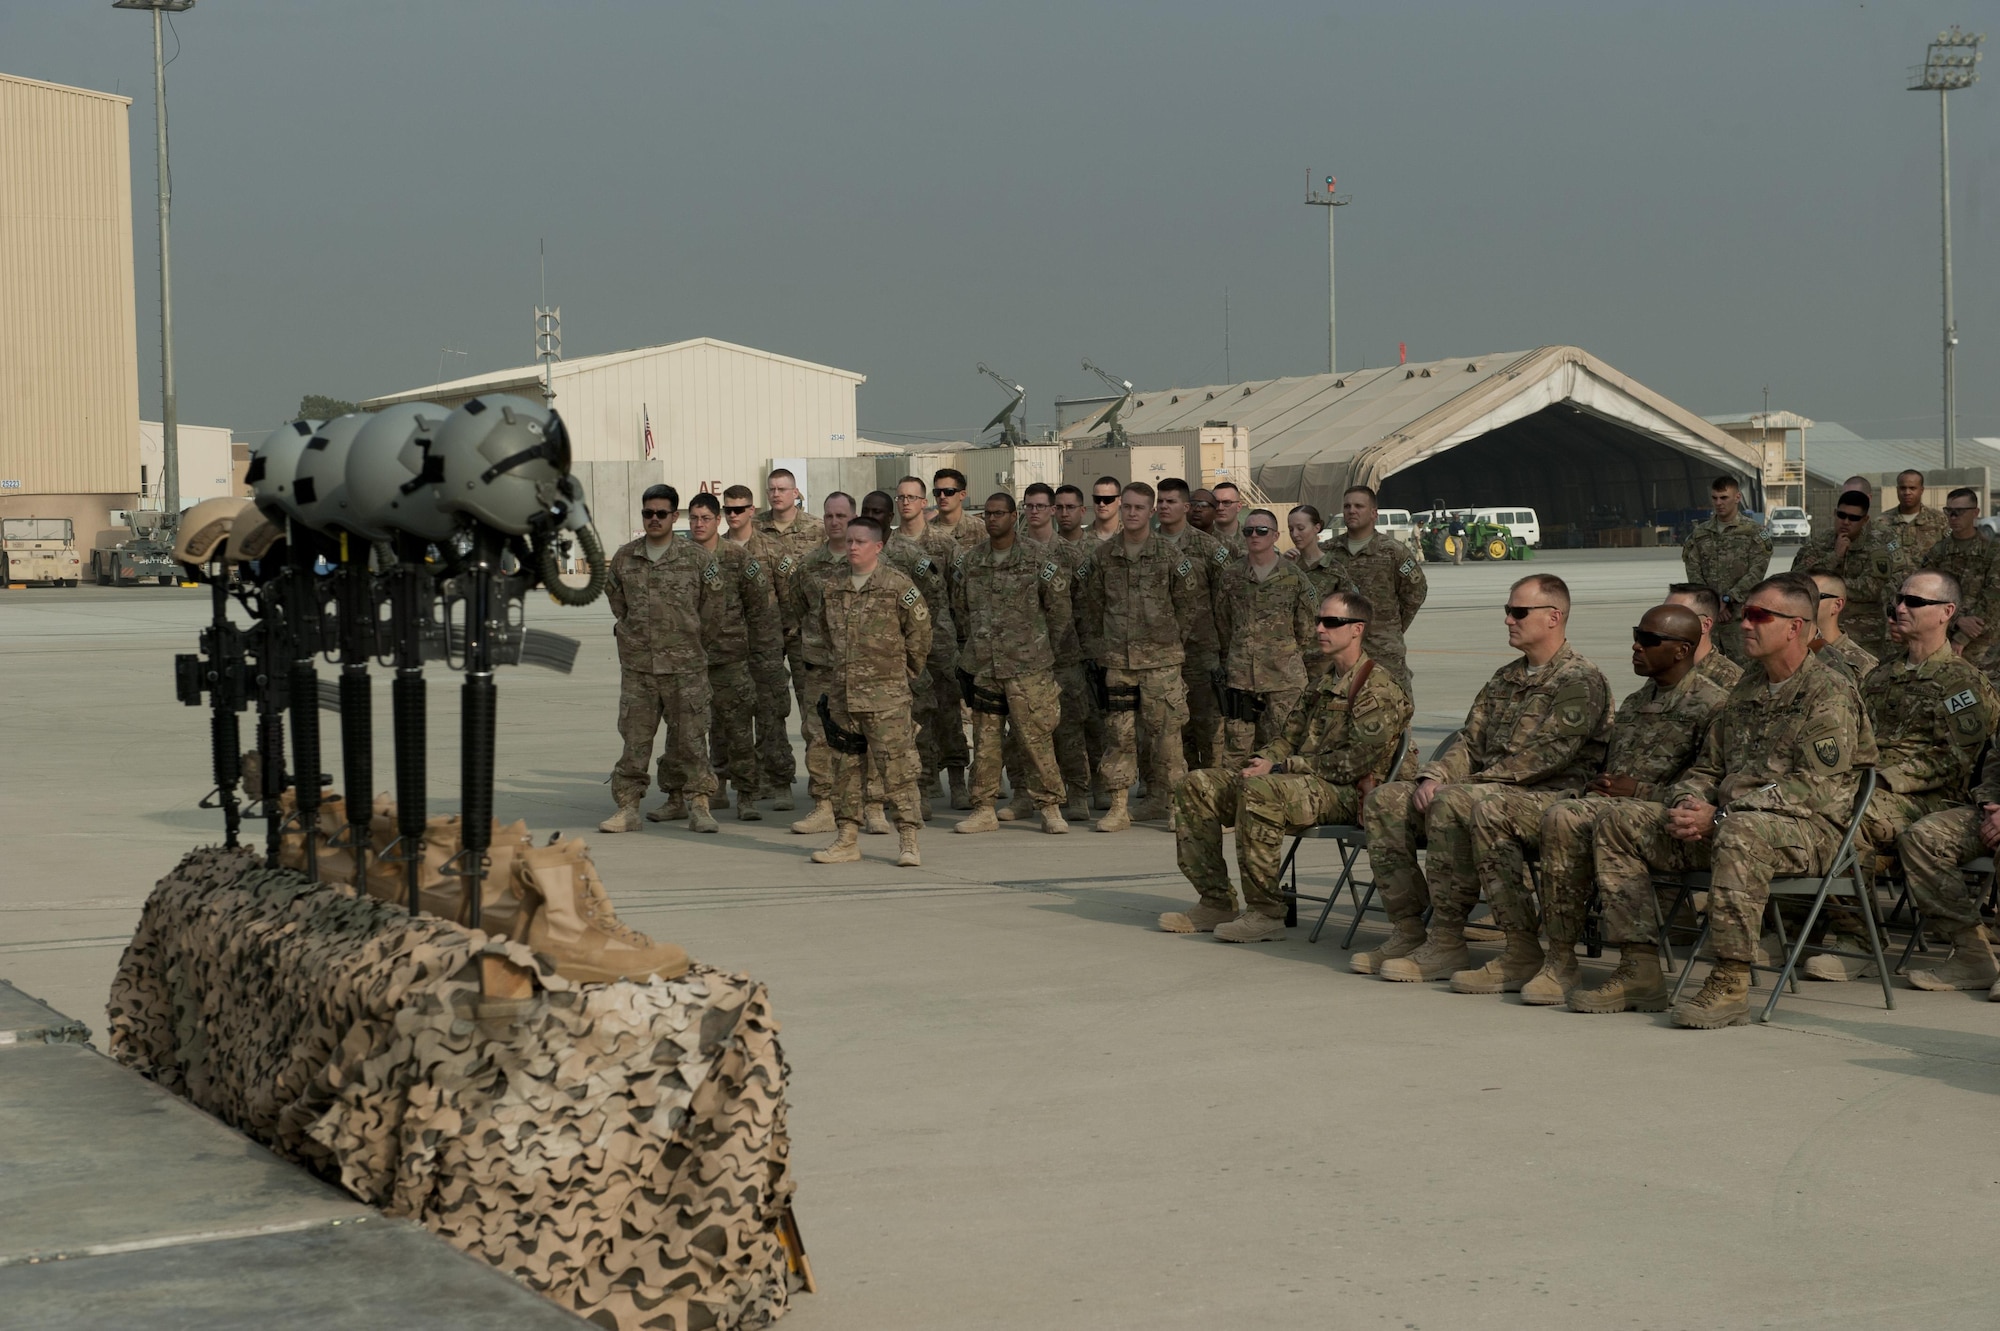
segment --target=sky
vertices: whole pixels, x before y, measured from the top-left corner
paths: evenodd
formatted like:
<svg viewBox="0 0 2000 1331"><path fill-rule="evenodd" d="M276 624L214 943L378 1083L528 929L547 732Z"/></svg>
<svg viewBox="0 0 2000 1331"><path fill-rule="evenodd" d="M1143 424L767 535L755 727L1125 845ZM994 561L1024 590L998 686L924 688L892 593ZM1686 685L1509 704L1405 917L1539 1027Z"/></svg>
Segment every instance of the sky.
<svg viewBox="0 0 2000 1331"><path fill-rule="evenodd" d="M288 416L306 392L360 399L532 360L539 244L570 357L707 335L862 372L861 431L895 441L969 438L1006 400L977 362L1027 386L1030 423L1054 423L1053 399L1099 391L1084 356L1147 390L1326 369L1325 210L1304 206L1308 178L1337 174L1340 368L1518 350L1571 342L1701 414L1785 408L1877 438L1941 434L1938 97L1904 90L1928 40L1950 22L2000 30L1994 0L1891 3L1210 3L664 3L659 0L199 0L168 35L176 359L181 420L256 433ZM0 7L0 71L130 95L142 413L158 415L158 282L150 21L101 0L9 0ZM2000 68L1951 99L1959 432L2000 436Z"/></svg>

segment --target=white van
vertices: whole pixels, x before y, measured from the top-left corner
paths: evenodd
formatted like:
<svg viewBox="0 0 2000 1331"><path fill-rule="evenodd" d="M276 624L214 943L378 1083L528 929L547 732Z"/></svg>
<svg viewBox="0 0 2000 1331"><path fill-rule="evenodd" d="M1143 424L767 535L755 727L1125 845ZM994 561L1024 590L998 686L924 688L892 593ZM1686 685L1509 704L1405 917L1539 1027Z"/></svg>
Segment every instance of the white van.
<svg viewBox="0 0 2000 1331"><path fill-rule="evenodd" d="M1541 541L1539 521L1536 511L1530 508L1479 508L1472 511L1472 517L1485 522L1501 524L1508 527L1512 536L1523 538L1529 547L1540 547Z"/></svg>
<svg viewBox="0 0 2000 1331"><path fill-rule="evenodd" d="M1390 537L1407 545L1415 545L1417 537L1417 527L1412 514L1408 510L1380 508L1377 517L1377 530Z"/></svg>

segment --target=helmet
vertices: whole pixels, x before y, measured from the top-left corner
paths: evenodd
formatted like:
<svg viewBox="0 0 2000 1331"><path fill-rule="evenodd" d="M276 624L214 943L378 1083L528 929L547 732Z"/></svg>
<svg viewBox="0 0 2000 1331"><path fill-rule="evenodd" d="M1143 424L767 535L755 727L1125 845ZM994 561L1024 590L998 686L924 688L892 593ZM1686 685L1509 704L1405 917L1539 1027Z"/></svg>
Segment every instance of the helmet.
<svg viewBox="0 0 2000 1331"><path fill-rule="evenodd" d="M229 538L233 521L249 504L249 499L241 497L219 497L201 501L182 514L174 546L174 556L180 563L200 566L219 556L219 547Z"/></svg>
<svg viewBox="0 0 2000 1331"><path fill-rule="evenodd" d="M394 404L374 414L350 445L347 456L346 521L351 530L372 540L384 539L397 530L431 541L442 541L451 534L455 519L439 508L437 490L443 476L441 460L434 451L437 432L450 413L444 408L428 402Z"/></svg>
<svg viewBox="0 0 2000 1331"><path fill-rule="evenodd" d="M569 475L571 448L564 424L552 408L511 395L493 395L471 399L451 415L439 432L435 452L443 457L439 505L447 511L464 513L494 529L517 536L553 527L580 528L590 522L579 483Z"/></svg>
<svg viewBox="0 0 2000 1331"><path fill-rule="evenodd" d="M299 457L321 422L308 420L295 420L272 431L253 451L245 480L251 487L255 504L270 519L281 526L290 515L291 486Z"/></svg>
<svg viewBox="0 0 2000 1331"><path fill-rule="evenodd" d="M294 517L314 530L330 533L346 529L348 455L353 441L372 419L369 415L355 411L325 422L308 440L296 464L291 490L291 510Z"/></svg>
<svg viewBox="0 0 2000 1331"><path fill-rule="evenodd" d="M285 529L281 522L275 522L252 503L242 508L232 523L224 557L228 563L239 563L263 559L272 547L285 539Z"/></svg>

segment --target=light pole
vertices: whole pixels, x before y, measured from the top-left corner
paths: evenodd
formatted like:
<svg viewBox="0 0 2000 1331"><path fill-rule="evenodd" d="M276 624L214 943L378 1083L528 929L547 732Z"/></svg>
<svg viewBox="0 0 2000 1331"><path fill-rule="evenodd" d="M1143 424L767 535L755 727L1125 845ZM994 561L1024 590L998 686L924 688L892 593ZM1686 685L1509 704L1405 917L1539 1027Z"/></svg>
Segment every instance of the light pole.
<svg viewBox="0 0 2000 1331"><path fill-rule="evenodd" d="M171 194L162 33L163 12L181 12L191 8L195 0L114 0L113 8L152 11L155 60L161 336L162 418L163 441L161 507L169 529L177 524L179 512L177 405L173 362L169 224Z"/></svg>
<svg viewBox="0 0 2000 1331"><path fill-rule="evenodd" d="M1966 34L1954 25L1929 44L1924 64L1913 70L1909 90L1938 92L1940 109L1943 325L1943 466L1948 469L1955 467L1955 348L1957 340L1953 307L1948 120L1947 93L1970 87L1977 81L1983 34Z"/></svg>
<svg viewBox="0 0 2000 1331"><path fill-rule="evenodd" d="M1330 174L1324 177L1324 191L1318 190L1310 170L1305 204L1326 207L1329 299L1328 320L1328 373L1337 373L1335 310L1335 214L1333 210L1351 202L1351 196L1335 196L1335 177Z"/></svg>

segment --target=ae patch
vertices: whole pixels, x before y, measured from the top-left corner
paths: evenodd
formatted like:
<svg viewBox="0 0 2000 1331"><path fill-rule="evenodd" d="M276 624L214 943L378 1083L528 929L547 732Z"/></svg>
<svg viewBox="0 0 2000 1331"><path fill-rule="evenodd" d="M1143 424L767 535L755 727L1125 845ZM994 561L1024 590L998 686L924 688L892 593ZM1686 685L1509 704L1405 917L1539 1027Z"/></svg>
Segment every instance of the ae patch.
<svg viewBox="0 0 2000 1331"><path fill-rule="evenodd" d="M1976 706L1978 701L1973 690L1967 689L1947 699L1945 704L1948 714L1956 714Z"/></svg>

